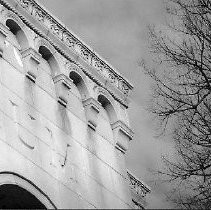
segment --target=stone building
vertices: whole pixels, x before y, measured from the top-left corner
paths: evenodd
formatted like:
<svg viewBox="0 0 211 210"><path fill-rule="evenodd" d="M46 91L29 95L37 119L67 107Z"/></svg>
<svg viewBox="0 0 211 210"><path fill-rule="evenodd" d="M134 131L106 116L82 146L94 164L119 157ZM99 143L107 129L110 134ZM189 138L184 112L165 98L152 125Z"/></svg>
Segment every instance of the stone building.
<svg viewBox="0 0 211 210"><path fill-rule="evenodd" d="M132 85L119 73L76 36L62 23L34 0L0 0L0 139L0 208L141 208L145 206L145 195L151 190L128 171L125 165L125 156L129 142L133 136L133 132L130 127L127 114L128 102L128 94L132 89Z"/></svg>

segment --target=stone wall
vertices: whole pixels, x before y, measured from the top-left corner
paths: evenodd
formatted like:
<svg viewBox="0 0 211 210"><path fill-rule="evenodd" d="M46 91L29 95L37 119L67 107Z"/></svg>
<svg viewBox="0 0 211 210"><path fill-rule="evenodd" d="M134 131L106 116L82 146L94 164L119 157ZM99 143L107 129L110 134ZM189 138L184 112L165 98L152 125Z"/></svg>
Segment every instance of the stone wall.
<svg viewBox="0 0 211 210"><path fill-rule="evenodd" d="M127 115L127 105L121 102L122 93L111 83L104 88L96 78L100 77L98 72L91 74L96 70L90 69L91 73L87 74L86 66L80 59L65 51L68 56L56 47L52 45L51 41L43 37L40 22L33 16L27 19L29 14L24 11L23 2L34 3L34 1L1 0L0 15L0 131L0 174L16 174L28 180L45 194L53 207L60 208L133 208L125 162L125 153L128 148L128 144L134 134L129 127L129 123ZM11 177L7 181L7 175L4 175L4 183L10 183ZM54 37L58 43L62 44L58 37ZM28 188L23 184L23 188Z"/></svg>

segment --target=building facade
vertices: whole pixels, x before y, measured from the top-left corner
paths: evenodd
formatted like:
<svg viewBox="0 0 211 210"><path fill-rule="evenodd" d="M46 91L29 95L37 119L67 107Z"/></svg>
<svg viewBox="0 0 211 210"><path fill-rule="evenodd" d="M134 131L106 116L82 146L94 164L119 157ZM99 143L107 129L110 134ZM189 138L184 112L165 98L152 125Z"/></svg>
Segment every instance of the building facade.
<svg viewBox="0 0 211 210"><path fill-rule="evenodd" d="M129 100L128 95L133 87L126 79L69 30L43 7L33 0L0 0L0 93L1 97L0 106L0 208L118 208L141 208L145 206L145 195L149 192L149 188L128 171L124 161L129 142L133 136L133 132L130 127L127 112Z"/></svg>

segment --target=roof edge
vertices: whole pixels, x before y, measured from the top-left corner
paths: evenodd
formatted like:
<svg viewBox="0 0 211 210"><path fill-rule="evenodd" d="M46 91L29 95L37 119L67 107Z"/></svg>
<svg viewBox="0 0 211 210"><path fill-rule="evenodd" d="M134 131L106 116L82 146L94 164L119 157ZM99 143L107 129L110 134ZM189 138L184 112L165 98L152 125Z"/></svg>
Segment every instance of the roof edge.
<svg viewBox="0 0 211 210"><path fill-rule="evenodd" d="M107 79L111 83L123 93L128 96L130 91L135 87L123 76L113 67L105 60L100 56L90 47L86 44L76 35L64 24L57 18L48 11L41 3L34 0L17 0L15 1L40 22L50 31L58 38L70 48L74 51L87 63L94 68Z"/></svg>

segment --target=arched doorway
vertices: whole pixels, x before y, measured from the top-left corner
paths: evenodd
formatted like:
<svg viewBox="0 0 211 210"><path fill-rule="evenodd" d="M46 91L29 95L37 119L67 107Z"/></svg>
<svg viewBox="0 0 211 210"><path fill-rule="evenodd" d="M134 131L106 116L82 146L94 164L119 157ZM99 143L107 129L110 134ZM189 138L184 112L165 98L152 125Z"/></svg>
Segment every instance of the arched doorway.
<svg viewBox="0 0 211 210"><path fill-rule="evenodd" d="M22 188L17 185L11 184L4 184L0 186L0 209L46 209L46 206L39 201L35 196L26 190Z"/></svg>
<svg viewBox="0 0 211 210"><path fill-rule="evenodd" d="M21 175L14 172L8 171L1 171L0 174L0 209L6 208L8 209L12 209L16 208L21 209L57 209L57 208L45 192L43 191L31 181Z"/></svg>

